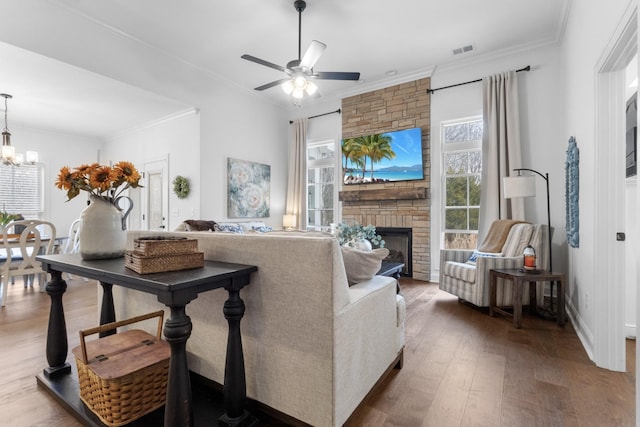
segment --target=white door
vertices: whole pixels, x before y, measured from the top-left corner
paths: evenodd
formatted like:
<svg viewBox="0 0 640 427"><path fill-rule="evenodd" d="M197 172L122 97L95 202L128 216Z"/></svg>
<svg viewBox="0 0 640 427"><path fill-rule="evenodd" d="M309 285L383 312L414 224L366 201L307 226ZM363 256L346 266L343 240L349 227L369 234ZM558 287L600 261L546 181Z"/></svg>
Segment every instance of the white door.
<svg viewBox="0 0 640 427"><path fill-rule="evenodd" d="M163 230L167 228L167 223L169 208L169 191L167 167L168 162L166 158L164 159L145 163L144 176L144 183L145 191L143 215L143 228L149 230Z"/></svg>

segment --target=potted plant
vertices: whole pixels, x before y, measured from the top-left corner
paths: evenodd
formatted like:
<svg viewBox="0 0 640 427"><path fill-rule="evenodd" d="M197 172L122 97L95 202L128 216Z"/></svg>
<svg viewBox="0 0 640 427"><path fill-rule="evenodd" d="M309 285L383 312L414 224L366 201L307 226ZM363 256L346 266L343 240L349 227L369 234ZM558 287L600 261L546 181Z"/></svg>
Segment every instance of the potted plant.
<svg viewBox="0 0 640 427"><path fill-rule="evenodd" d="M385 243L381 236L376 233L376 227L372 225L363 226L362 224L355 224L351 225L344 223L340 223L337 228L337 234L340 245L344 245L363 250L371 250L373 244L380 248L384 247Z"/></svg>
<svg viewBox="0 0 640 427"><path fill-rule="evenodd" d="M13 221L18 219L20 217L19 215L9 214L8 212L4 211L0 211L0 228L3 228Z"/></svg>

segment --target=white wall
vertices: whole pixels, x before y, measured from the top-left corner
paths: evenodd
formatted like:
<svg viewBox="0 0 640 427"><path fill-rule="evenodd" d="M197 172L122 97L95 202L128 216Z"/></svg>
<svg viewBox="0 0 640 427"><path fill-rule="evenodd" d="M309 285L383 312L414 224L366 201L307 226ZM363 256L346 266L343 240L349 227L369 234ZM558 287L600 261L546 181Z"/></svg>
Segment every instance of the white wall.
<svg viewBox="0 0 640 427"><path fill-rule="evenodd" d="M75 167L97 161L101 140L82 136L52 132L12 125L10 129L12 136L12 145L16 147L16 152L37 151L39 155L39 162L44 165L44 207L45 211L42 219L52 222L56 226L57 236L66 236L71 222L79 217L81 212L86 206L87 197L82 194L67 202L66 192L57 188L54 183L62 166Z"/></svg>
<svg viewBox="0 0 640 427"><path fill-rule="evenodd" d="M198 109L189 114L110 139L105 148L104 161L130 160L140 167L146 162L163 158L169 158L169 182L177 175L185 176L191 180L191 195L183 200L177 198L171 190L169 201L169 220L166 228L173 231L184 219L201 219L219 221L227 220L227 158L233 158L271 165L270 217L260 219L275 228L281 228L286 192L288 129L289 124L282 111L256 101L253 96L230 89L219 88L215 97L207 97L197 100Z"/></svg>
<svg viewBox="0 0 640 427"><path fill-rule="evenodd" d="M560 63L559 48L554 44L502 55L476 59L472 57L465 63L450 67L439 67L432 76L431 87L436 88L473 80L504 71L531 66L531 72L518 72L518 80L523 167L549 174L550 189L551 223L555 231L553 241L554 270L564 271L566 263L566 235L564 231L564 163L566 146L569 136L561 133L562 90L558 80ZM431 163L432 167L431 208L432 244L431 263L432 269L431 280L437 281L439 273L439 250L441 246L442 208L441 177L440 123L447 120L482 115L482 83L478 82L434 92L431 97ZM526 219L532 222L547 222L544 179L536 179L538 196L525 201Z"/></svg>
<svg viewBox="0 0 640 427"><path fill-rule="evenodd" d="M200 151L200 117L197 111L193 109L175 117L144 125L137 129L109 139L101 152L100 162L104 164L113 163L120 161L130 161L142 172L145 163L165 158L169 159L168 177L169 185L169 217L166 225L168 230L174 230L179 223L186 219L199 219L201 194ZM173 192L170 184L178 174L190 179L191 193L186 199L178 199ZM135 229L134 224L141 224L141 218L132 218L143 214L137 202L132 212L130 222Z"/></svg>

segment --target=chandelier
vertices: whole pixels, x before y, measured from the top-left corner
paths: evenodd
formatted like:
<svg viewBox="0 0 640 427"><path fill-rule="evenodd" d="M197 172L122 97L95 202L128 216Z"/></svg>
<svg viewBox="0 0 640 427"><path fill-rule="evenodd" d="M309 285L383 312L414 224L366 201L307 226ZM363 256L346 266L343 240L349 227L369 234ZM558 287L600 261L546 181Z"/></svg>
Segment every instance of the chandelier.
<svg viewBox="0 0 640 427"><path fill-rule="evenodd" d="M14 165L18 166L25 162L25 155L15 152L15 147L12 146L10 140L11 134L8 128L8 109L7 105L8 99L12 99L12 95L2 93L0 96L4 98L5 107L4 112L4 129L2 133L2 145L0 153L0 161L6 165ZM26 162L33 164L38 163L38 153L34 151L26 151Z"/></svg>

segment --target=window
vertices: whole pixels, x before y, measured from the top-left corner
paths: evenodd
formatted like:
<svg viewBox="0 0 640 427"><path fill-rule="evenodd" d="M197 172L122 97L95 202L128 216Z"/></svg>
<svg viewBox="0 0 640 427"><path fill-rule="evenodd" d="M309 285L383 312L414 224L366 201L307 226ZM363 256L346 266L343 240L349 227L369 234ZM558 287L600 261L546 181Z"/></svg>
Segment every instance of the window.
<svg viewBox="0 0 640 427"><path fill-rule="evenodd" d="M483 124L481 117L444 122L441 126L442 136L443 168L444 247L448 249L472 249L477 247L477 236L480 199L482 158L481 151Z"/></svg>
<svg viewBox="0 0 640 427"><path fill-rule="evenodd" d="M19 166L6 165L0 164L0 210L15 214L20 214L26 219L37 219L44 210L43 193L43 166L39 164L23 164Z"/></svg>
<svg viewBox="0 0 640 427"><path fill-rule="evenodd" d="M334 208L337 204L335 192L335 164L336 160L335 151L335 141L323 141L321 142L308 142L307 153L307 174L308 178L307 183L307 227L310 229L329 229L330 224L334 222Z"/></svg>

